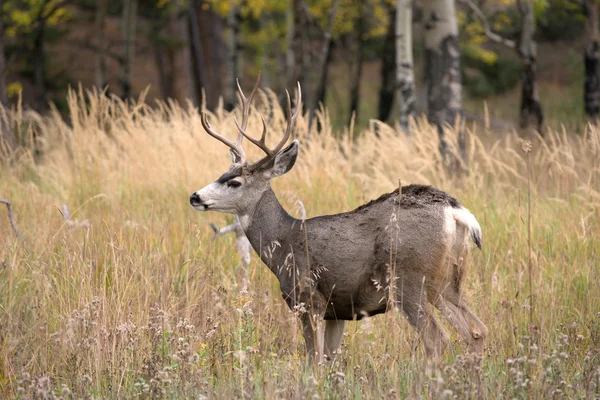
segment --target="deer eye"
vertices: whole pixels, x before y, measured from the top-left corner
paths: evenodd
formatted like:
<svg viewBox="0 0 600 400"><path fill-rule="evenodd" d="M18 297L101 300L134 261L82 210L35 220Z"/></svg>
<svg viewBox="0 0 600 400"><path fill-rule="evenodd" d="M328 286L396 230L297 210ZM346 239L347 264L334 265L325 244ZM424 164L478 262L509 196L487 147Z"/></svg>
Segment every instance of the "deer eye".
<svg viewBox="0 0 600 400"><path fill-rule="evenodd" d="M227 183L228 188L229 187L236 188L241 186L241 182L233 180L229 180Z"/></svg>

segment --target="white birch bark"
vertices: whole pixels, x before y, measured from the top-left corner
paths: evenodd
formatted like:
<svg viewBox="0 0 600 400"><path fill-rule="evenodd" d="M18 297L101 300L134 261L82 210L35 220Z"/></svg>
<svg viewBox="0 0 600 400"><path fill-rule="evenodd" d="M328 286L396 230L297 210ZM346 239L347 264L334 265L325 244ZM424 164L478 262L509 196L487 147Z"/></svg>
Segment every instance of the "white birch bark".
<svg viewBox="0 0 600 400"><path fill-rule="evenodd" d="M431 123L437 125L440 139L440 150L447 162L449 156L448 147L444 132L444 126L448 124L453 125L462 108L462 86L460 70L460 56L455 4L455 0L427 0L423 5L425 32L425 72L427 83L428 116ZM459 131L459 146L462 154L464 151L464 144Z"/></svg>
<svg viewBox="0 0 600 400"><path fill-rule="evenodd" d="M412 0L397 0L395 28L396 30L396 79L398 96L399 116L399 123L401 128L405 133L409 133L409 119L415 115L415 88L413 64L412 33Z"/></svg>

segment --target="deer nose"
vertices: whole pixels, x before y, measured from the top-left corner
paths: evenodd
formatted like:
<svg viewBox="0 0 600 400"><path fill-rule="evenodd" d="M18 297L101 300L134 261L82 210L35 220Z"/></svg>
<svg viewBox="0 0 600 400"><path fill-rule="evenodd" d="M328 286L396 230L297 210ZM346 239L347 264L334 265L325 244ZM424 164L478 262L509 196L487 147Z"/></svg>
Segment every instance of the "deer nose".
<svg viewBox="0 0 600 400"><path fill-rule="evenodd" d="M197 193L193 193L190 197L190 203L193 207L193 205L197 205L201 203L201 201L200 197Z"/></svg>

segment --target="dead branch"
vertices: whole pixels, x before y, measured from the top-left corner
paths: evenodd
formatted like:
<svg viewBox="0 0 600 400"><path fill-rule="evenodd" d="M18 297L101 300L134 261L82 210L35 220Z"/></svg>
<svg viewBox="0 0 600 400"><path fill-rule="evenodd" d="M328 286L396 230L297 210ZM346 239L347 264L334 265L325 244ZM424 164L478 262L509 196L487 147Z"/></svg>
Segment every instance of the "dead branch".
<svg viewBox="0 0 600 400"><path fill-rule="evenodd" d="M484 31L489 40L500 43L510 48L516 48L516 42L512 40L506 38L492 31L487 18L481 9L471 0L459 0L463 3L469 7L474 14L475 14L482 24Z"/></svg>
<svg viewBox="0 0 600 400"><path fill-rule="evenodd" d="M4 204L7 206L8 214L9 221L11 226L17 237L21 237L20 231L19 231L15 222L12 210L12 205L10 201L5 199L0 199L0 203Z"/></svg>
<svg viewBox="0 0 600 400"><path fill-rule="evenodd" d="M250 263L252 247L244 232L238 217L236 215L236 222L227 226L220 228L212 222L210 225L215 234L214 235L211 241L213 241L219 237L225 234L230 232L234 232L236 236L236 247L241 260L242 266L246 269Z"/></svg>

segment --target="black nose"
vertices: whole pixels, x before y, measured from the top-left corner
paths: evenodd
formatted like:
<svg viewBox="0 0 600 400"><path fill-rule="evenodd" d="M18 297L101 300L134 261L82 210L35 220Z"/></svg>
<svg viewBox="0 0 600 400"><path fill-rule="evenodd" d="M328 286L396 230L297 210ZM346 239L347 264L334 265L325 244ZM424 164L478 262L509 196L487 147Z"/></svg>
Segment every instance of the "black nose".
<svg viewBox="0 0 600 400"><path fill-rule="evenodd" d="M190 204L192 205L196 205L201 202L200 196L197 193L193 193L190 197Z"/></svg>

